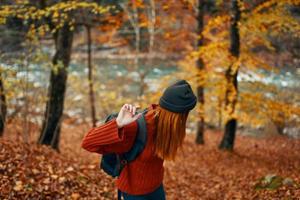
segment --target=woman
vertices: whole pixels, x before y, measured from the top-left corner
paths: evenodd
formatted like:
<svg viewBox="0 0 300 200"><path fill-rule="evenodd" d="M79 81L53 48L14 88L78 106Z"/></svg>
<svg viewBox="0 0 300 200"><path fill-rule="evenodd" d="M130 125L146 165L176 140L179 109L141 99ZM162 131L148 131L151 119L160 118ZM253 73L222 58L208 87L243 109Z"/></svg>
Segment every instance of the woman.
<svg viewBox="0 0 300 200"><path fill-rule="evenodd" d="M180 80L167 88L161 97L158 104L152 104L148 107L148 111L145 116L148 137L146 145L144 149L136 159L125 166L120 175L116 180L116 185L119 191L125 200L165 200L165 194L163 184L163 164L164 160L174 160L178 149L182 146L185 135L186 122L189 111L195 107L197 100L188 82L184 80ZM91 152L96 152L100 154L111 153L123 153L129 151L134 141L137 130L137 124L136 120L141 114L136 115L136 107L126 103L121 109L117 118L110 121L98 127L91 129L85 136L82 142L82 147Z"/></svg>

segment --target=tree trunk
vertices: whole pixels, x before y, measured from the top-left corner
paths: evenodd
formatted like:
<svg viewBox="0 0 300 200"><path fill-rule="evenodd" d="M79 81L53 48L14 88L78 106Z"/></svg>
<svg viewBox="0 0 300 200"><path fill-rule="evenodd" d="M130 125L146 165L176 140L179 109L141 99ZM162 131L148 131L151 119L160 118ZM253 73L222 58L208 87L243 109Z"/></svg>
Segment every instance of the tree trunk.
<svg viewBox="0 0 300 200"><path fill-rule="evenodd" d="M226 82L227 80L227 85L225 95L225 106L227 117L225 126L225 130L223 138L219 146L220 149L233 150L236 131L237 125L237 121L234 116L238 93L238 85L237 78L239 66L235 65L239 57L240 51L240 37L239 32L238 23L240 19L240 11L238 3L238 0L232 0L231 12L232 12L231 22L230 29L230 48L229 50L234 59L233 63L230 65L225 74Z"/></svg>
<svg viewBox="0 0 300 200"><path fill-rule="evenodd" d="M128 3L126 7L126 5L121 3L120 5L127 14L128 16L128 18L134 30L135 34L135 57L133 61L134 61L134 71L138 72L140 80L140 84L137 96L142 96L144 92L144 83L142 83L143 80L141 76L142 76L143 73L139 71L139 57L140 51L141 29L139 23L139 12L137 6L136 4L135 6L135 1L133 1L132 10L133 11L129 11L128 7L129 5Z"/></svg>
<svg viewBox="0 0 300 200"><path fill-rule="evenodd" d="M199 121L197 122L196 143L197 144L204 144L204 85L202 84L197 86L197 95L199 109L198 112ZM197 48L199 49L203 44L203 33L202 35L204 24L204 10L205 0L199 0L198 3L198 7L197 24L198 22L197 33L199 37L199 38L197 42ZM199 82L203 84L204 72L204 63L200 55L197 61L197 67L199 75Z"/></svg>
<svg viewBox="0 0 300 200"><path fill-rule="evenodd" d="M91 115L93 127L96 127L97 120L96 117L95 98L94 94L93 81L93 71L91 53L91 45L92 41L91 36L91 30L90 26L86 26L87 34L87 43L88 47L87 51L88 57L88 73L89 91L90 103L91 111Z"/></svg>
<svg viewBox="0 0 300 200"><path fill-rule="evenodd" d="M149 8L145 11L147 11L148 21L148 25L147 27L149 35L148 50L147 63L148 67L147 67L143 70L139 70L140 84L140 89L139 96L145 95L144 94L146 90L147 86L147 85L145 81L146 77L151 71L153 67L153 58L151 57L153 53L154 49L155 35L156 13L155 6L155 1L153 0L149 0L149 6L146 7ZM138 17L138 16L139 15L135 16Z"/></svg>
<svg viewBox="0 0 300 200"><path fill-rule="evenodd" d="M142 77L143 72L140 72L139 65L140 44L141 36L141 32L139 24L139 12L136 6L133 6L132 17L132 22L131 22L134 29L135 35L135 50L134 67L136 72L138 72L140 80L140 84L138 94L138 96L142 96L144 92L144 80Z"/></svg>
<svg viewBox="0 0 300 200"><path fill-rule="evenodd" d="M2 77L2 74L0 70L0 110L1 108L0 113L0 137L3 136L5 125L7 109L6 102L6 97L4 91L4 85Z"/></svg>
<svg viewBox="0 0 300 200"><path fill-rule="evenodd" d="M284 129L285 127L281 125L282 126L278 125L275 125L277 130L278 134L283 135L284 135Z"/></svg>
<svg viewBox="0 0 300 200"><path fill-rule="evenodd" d="M69 64L70 60L71 52L73 37L73 32L68 25L65 24L54 36L56 50L55 54L53 58L53 68L51 69L50 80L50 84L48 90L48 97L46 105L45 116L39 141L40 144L50 145L53 149L59 150L59 141L61 124L64 105L64 101L67 79L67 68Z"/></svg>
<svg viewBox="0 0 300 200"><path fill-rule="evenodd" d="M23 121L23 125L22 126L23 132L22 137L23 135L23 141L26 143L28 143L30 138L29 123L28 117L29 109L29 105L28 96L29 90L28 86L29 86L28 80L29 72L28 67L29 69L29 60L26 59L26 64L24 64L24 67L26 71L24 88L23 89L23 95L24 103L23 105L25 109L24 108L24 112L22 112Z"/></svg>
<svg viewBox="0 0 300 200"><path fill-rule="evenodd" d="M222 100L220 96L218 98L218 104L217 108L218 114L218 129L221 130L222 128Z"/></svg>
<svg viewBox="0 0 300 200"><path fill-rule="evenodd" d="M148 51L150 55L153 53L155 37L155 31L156 15L155 6L155 2L154 0L150 0L150 5L149 7L150 11L148 12L148 16L150 20L149 21L148 25L149 37L149 47ZM152 62L152 59L151 60Z"/></svg>
<svg viewBox="0 0 300 200"><path fill-rule="evenodd" d="M140 73L139 65L140 61L139 63L140 46L140 28L138 27L140 25L136 25L138 26L135 28L135 54L134 63L135 71L137 71L140 76L140 78L139 76L141 82L140 83L140 87L139 94L137 95L142 96L144 94L144 90L143 86L144 84L144 79L142 77L143 72ZM137 15L139 14L136 14L136 17L138 17ZM136 23L138 24L138 22Z"/></svg>

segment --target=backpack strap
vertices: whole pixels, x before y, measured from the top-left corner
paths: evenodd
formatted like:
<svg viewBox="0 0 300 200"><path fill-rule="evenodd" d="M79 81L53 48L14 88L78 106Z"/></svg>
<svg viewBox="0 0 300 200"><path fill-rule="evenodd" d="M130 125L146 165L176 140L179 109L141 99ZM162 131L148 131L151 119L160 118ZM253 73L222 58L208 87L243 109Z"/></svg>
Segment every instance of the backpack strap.
<svg viewBox="0 0 300 200"><path fill-rule="evenodd" d="M121 155L122 158L121 163L125 165L132 161L142 152L146 145L147 137L147 131L145 115L148 110L147 107L146 109L142 111L142 115L137 119L138 126L137 127L137 134L133 145L131 149L127 152Z"/></svg>
<svg viewBox="0 0 300 200"><path fill-rule="evenodd" d="M115 118L117 118L118 114L119 113L113 113L109 115L108 115L105 120L104 123L106 123L111 120Z"/></svg>
<svg viewBox="0 0 300 200"><path fill-rule="evenodd" d="M113 177L115 177L119 176L123 168L130 162L137 158L138 155L142 152L146 145L147 137L147 129L146 125L145 114L148 111L146 107L142 112L141 116L137 119L137 131L134 143L130 150L128 152L120 154L112 153L103 155L101 159L100 167L107 173ZM105 119L105 123L117 117L119 113L115 113L111 114Z"/></svg>
<svg viewBox="0 0 300 200"><path fill-rule="evenodd" d="M122 193L118 188L117 190L117 200L121 200L122 198Z"/></svg>

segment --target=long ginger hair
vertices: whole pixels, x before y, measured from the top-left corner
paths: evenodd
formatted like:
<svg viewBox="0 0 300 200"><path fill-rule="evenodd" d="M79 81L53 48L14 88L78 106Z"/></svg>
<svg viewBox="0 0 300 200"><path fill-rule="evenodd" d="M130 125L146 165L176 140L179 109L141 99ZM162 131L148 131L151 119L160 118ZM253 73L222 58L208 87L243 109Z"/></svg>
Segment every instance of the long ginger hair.
<svg viewBox="0 0 300 200"><path fill-rule="evenodd" d="M178 149L181 148L186 134L186 123L189 112L183 113L177 113L169 111L163 108L158 105L154 110L156 119L156 135L154 139L155 146L154 149L156 155L161 158L167 160L174 160Z"/></svg>

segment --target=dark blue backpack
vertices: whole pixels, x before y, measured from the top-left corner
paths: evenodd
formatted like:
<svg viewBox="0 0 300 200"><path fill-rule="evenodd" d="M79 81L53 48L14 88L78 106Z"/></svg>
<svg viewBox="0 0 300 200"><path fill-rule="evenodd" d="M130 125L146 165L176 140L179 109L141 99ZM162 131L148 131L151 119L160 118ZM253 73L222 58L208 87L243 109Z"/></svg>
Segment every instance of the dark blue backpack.
<svg viewBox="0 0 300 200"><path fill-rule="evenodd" d="M102 155L100 166L107 174L113 177L118 177L120 174L125 165L129 163L135 159L143 150L146 144L147 138L147 131L145 118L144 116L147 111L147 107L146 109L142 111L142 115L137 119L137 134L133 145L129 151L125 153L121 154L111 153ZM117 117L119 113L115 113L111 114L106 118L105 123Z"/></svg>

